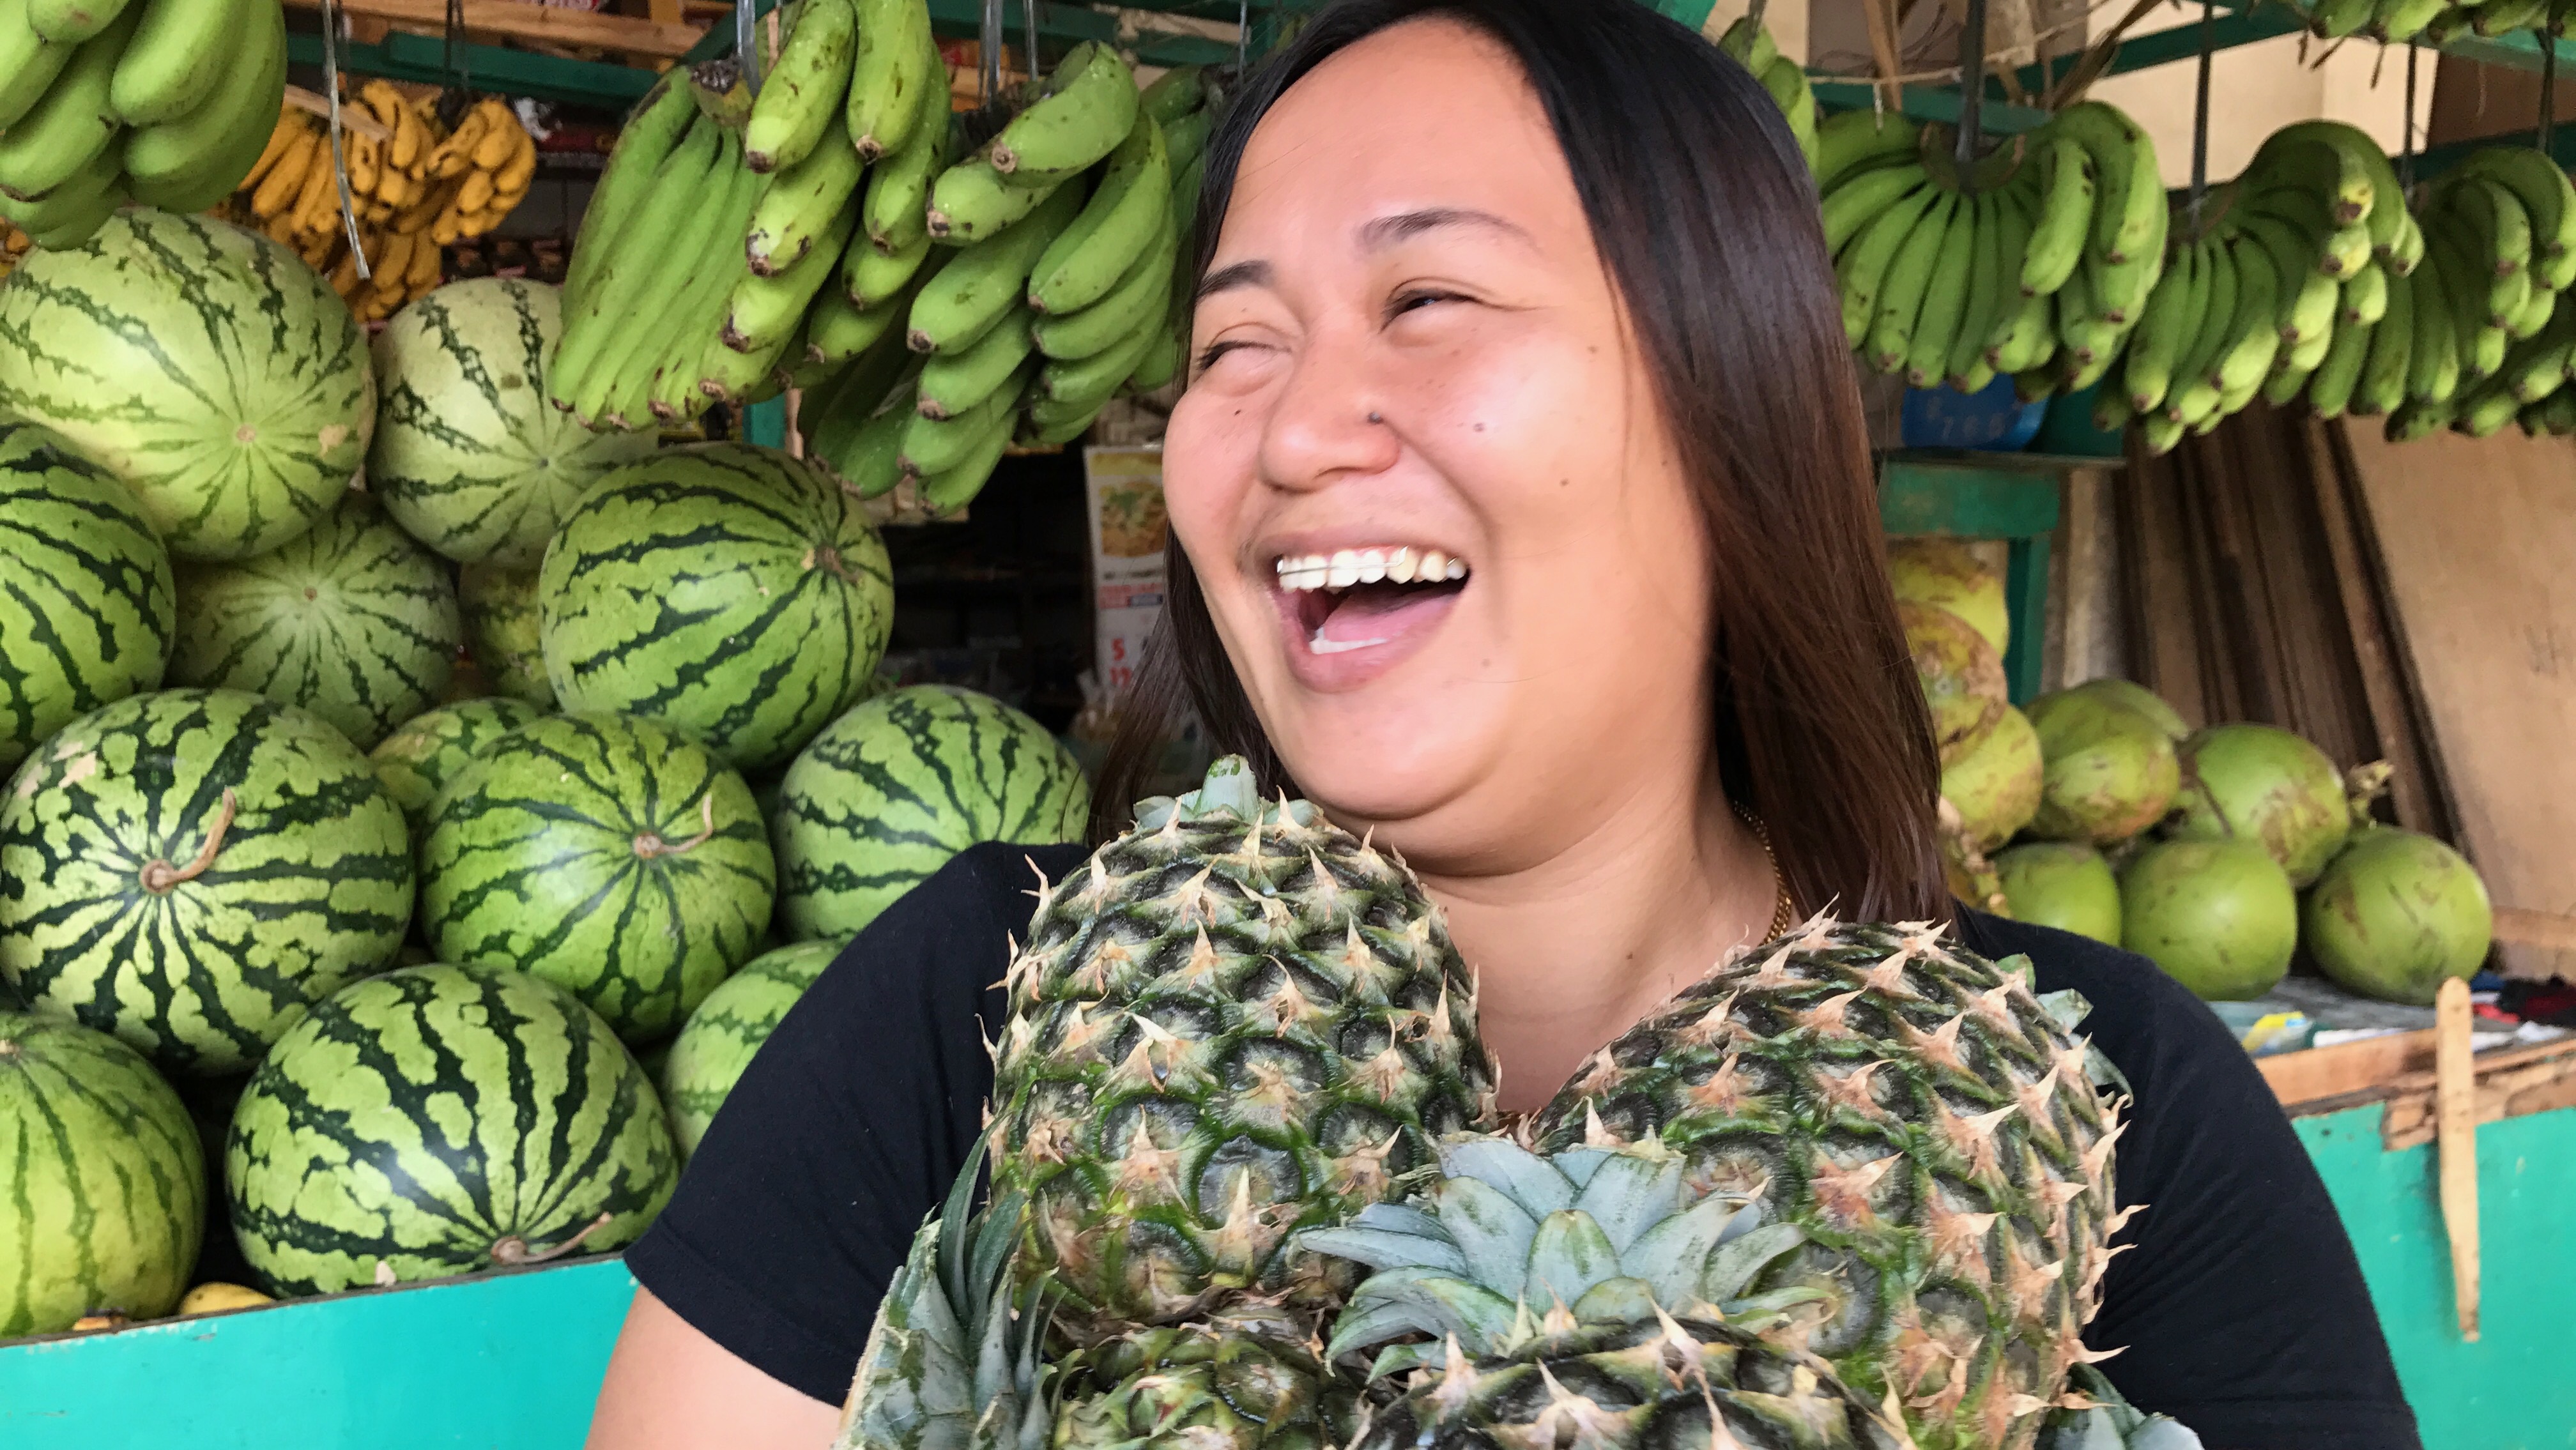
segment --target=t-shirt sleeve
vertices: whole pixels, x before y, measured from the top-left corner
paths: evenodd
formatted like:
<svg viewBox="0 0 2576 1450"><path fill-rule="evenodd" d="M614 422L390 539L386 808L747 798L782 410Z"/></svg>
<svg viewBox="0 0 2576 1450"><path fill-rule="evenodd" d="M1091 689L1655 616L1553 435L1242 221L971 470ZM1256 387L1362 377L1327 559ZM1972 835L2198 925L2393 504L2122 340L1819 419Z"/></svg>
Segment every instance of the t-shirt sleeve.
<svg viewBox="0 0 2576 1450"><path fill-rule="evenodd" d="M920 1223L947 1192L971 1144L991 1082L983 1019L1000 1016L1009 935L1026 930L1034 855L1060 875L1065 849L989 845L972 848L886 910L822 973L759 1051L710 1125L662 1216L626 1254L631 1272L679 1317L761 1371L815 1399L838 1405L845 1396L880 1299Z"/></svg>
<svg viewBox="0 0 2576 1450"><path fill-rule="evenodd" d="M2417 1428L2399 1386L2377 1315L2343 1224L2307 1152L2253 1061L2208 1008L2146 959L2052 930L1981 919L1971 927L1971 944L2031 955L2040 989L2076 988L2093 1007L2079 1029L2125 1074L2135 1095L2115 1157L2115 1192L2123 1208L2143 1204L2116 1242L2125 1245L2105 1275L2103 1307L2085 1334L2089 1347L2121 1350L2100 1368L2133 1404L2173 1416L2218 1450L2421 1450Z"/></svg>

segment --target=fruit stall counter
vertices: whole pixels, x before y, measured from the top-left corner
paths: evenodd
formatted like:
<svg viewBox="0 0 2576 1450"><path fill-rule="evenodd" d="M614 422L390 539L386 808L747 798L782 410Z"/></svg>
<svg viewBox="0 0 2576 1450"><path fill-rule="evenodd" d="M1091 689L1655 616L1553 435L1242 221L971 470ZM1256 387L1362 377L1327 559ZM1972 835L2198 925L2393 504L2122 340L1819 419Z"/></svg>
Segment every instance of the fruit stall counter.
<svg viewBox="0 0 2576 1450"><path fill-rule="evenodd" d="M271 1450L287 1425L297 1446L391 1449L576 1450L635 1283L617 1257L609 1256L386 1290L367 1290L244 1311L0 1345L0 1444L20 1450ZM2576 1243L2564 1231L2564 1204L2576 1200L2576 1112L2557 1070L2576 1065L2576 1043L2488 1054L2481 1059L2478 1185L2487 1261L2479 1340L2460 1338L2424 1106L2429 1089L2403 1042L2366 1049L2394 1073L2360 1090L2304 1095L2339 1086L2349 1049L2323 1049L2264 1060L2306 1146L2348 1227L2428 1450L2532 1450L2576 1444L2576 1415L2563 1388L2576 1357L2576 1319L2563 1311L2576 1286Z"/></svg>

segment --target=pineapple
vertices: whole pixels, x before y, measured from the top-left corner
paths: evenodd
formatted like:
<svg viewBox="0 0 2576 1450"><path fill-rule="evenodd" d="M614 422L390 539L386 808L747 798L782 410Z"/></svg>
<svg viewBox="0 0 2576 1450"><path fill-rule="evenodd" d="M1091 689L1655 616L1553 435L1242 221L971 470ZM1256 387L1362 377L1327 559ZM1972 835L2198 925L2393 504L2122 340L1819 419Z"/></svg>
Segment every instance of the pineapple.
<svg viewBox="0 0 2576 1450"><path fill-rule="evenodd" d="M2094 1073L2107 1074L2053 1012L2081 1016L2081 1001L2041 1003L2018 974L1946 944L1932 925L1838 925L1819 916L1791 935L1731 959L1599 1053L1531 1124L1541 1150L1650 1141L1683 1157L1693 1193L1745 1198L1805 1240L1766 1268L1756 1287L1816 1291L1773 1335L1817 1353L1872 1404L1893 1396L1923 1450L2031 1446L2053 1406L2086 1403L2064 1387L2088 1359L2079 1330L2096 1306L2110 1238L2122 1222L2110 1187L2118 1105L2097 1095Z"/></svg>
<svg viewBox="0 0 2576 1450"><path fill-rule="evenodd" d="M1810 1289L1738 1298L1765 1268L1804 1243L1798 1226L1763 1222L1759 1206L1693 1185L1680 1155L1649 1139L1617 1150L1581 1146L1544 1159L1504 1138L1484 1137L1444 1144L1443 1179L1419 1204L1369 1206L1346 1227L1306 1232L1300 1246L1362 1261L1375 1268L1335 1325L1329 1352L1338 1357L1417 1331L1434 1338L1391 1346L1375 1357L1371 1380L1409 1376L1408 1392L1377 1415L1354 1450L1553 1450L1558 1447L1680 1446L1740 1450L1749 1445L1894 1450L1908 1443L1889 1412L1853 1391L1816 1355L1763 1337Z"/></svg>
<svg viewBox="0 0 2576 1450"><path fill-rule="evenodd" d="M1410 870L1328 822L1306 801L1260 802L1244 762L1228 756L1190 796L1140 805L1137 826L1041 895L1029 938L1007 974L1011 1014L996 1050L996 1189L1029 1203L1020 1273L1051 1278L1059 1330L1077 1347L1254 1303L1308 1316L1336 1306L1354 1278L1348 1265L1289 1248L1289 1236L1393 1195L1403 1175L1429 1165L1439 1135L1492 1125L1494 1070L1475 1032L1472 982Z"/></svg>
<svg viewBox="0 0 2576 1450"><path fill-rule="evenodd" d="M1020 1233L1021 1206L1007 1196L979 1214L971 1209L984 1157L979 1143L953 1186L942 1211L923 1225L879 1306L843 1413L834 1450L1045 1450L1052 1423L1040 1343L1045 1320L1035 1293L1018 1290L1011 1272L1012 1249Z"/></svg>
<svg viewBox="0 0 2576 1450"><path fill-rule="evenodd" d="M1328 1450L1348 1444L1358 1424L1354 1387L1326 1373L1310 1347L1299 1339L1304 1327L1270 1310L1250 1305L1197 1325L1138 1329L1067 1357L1057 1365L1054 1450Z"/></svg>

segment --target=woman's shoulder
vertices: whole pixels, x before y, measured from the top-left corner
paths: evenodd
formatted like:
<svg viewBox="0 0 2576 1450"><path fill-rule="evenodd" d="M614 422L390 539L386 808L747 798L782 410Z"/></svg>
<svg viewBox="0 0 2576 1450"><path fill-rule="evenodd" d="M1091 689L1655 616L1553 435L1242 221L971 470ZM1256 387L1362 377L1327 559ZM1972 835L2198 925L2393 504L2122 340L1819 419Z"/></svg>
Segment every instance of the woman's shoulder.
<svg viewBox="0 0 2576 1450"><path fill-rule="evenodd" d="M897 966L917 975L925 964L1006 959L1014 940L1025 936L1042 887L1068 873L1084 859L1085 848L1075 843L1037 844L986 842L969 846L892 903L847 946L826 976L872 975L877 968Z"/></svg>

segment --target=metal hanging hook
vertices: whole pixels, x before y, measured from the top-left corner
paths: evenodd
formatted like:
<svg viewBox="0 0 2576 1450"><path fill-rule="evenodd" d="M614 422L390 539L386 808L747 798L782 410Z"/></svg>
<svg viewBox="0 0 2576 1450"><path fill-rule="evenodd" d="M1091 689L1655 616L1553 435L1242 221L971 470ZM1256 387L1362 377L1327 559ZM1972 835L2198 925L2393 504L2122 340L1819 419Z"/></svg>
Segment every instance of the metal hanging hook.
<svg viewBox="0 0 2576 1450"><path fill-rule="evenodd" d="M761 83L761 70L757 38L758 0L736 0L734 17L735 49L739 75L746 88L756 97Z"/></svg>
<svg viewBox="0 0 2576 1450"><path fill-rule="evenodd" d="M1960 38L1960 105L1954 156L1964 191L1974 194L1974 170L1982 151L1982 104L1985 79L1987 0L1967 0Z"/></svg>
<svg viewBox="0 0 2576 1450"><path fill-rule="evenodd" d="M2199 30L2191 178L2188 203L2190 220L2196 233L2200 225L2207 186L2207 160L2214 46L2214 0L2204 0Z"/></svg>
<svg viewBox="0 0 2576 1450"><path fill-rule="evenodd" d="M344 148L338 57L340 13L336 0L322 0L323 54L325 89L328 105L328 129L341 221L358 280L372 280L372 267L364 251L348 179Z"/></svg>

